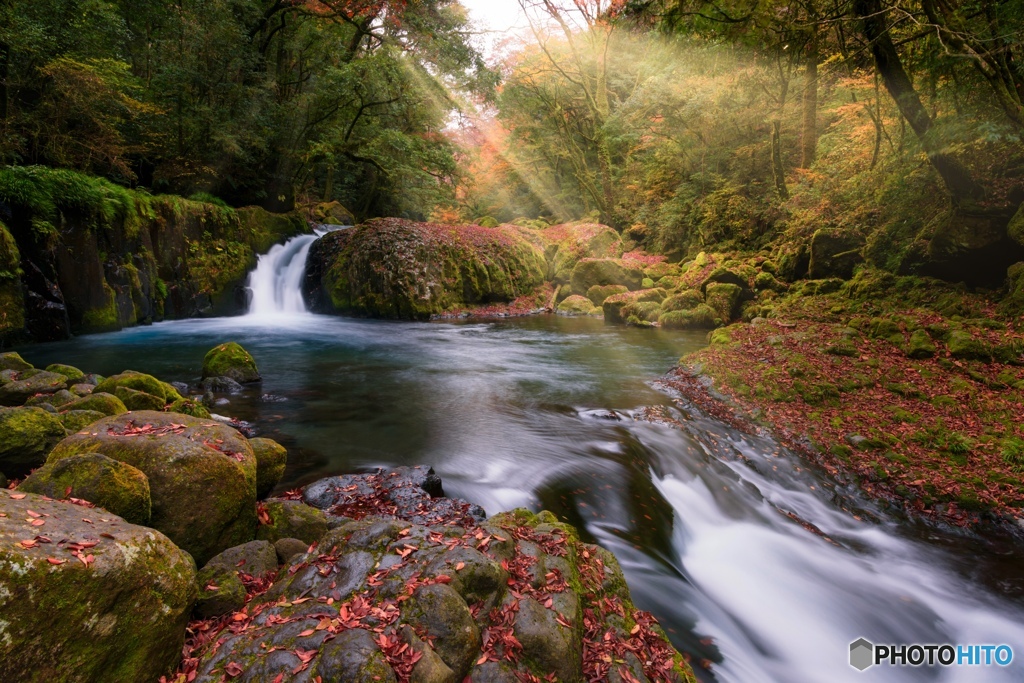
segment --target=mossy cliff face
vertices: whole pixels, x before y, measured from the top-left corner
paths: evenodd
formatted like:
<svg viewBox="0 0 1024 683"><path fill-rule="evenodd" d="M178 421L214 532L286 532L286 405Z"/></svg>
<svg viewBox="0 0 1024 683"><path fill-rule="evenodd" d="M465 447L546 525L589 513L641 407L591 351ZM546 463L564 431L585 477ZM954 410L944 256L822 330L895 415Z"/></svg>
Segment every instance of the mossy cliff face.
<svg viewBox="0 0 1024 683"><path fill-rule="evenodd" d="M528 229L504 225L493 228L418 223L397 219L377 219L348 230L332 232L317 241L311 248L305 283L307 299L313 309L322 312L338 312L376 317L425 319L463 305L508 302L532 292L543 282L546 263L536 240L529 240Z"/></svg>
<svg viewBox="0 0 1024 683"><path fill-rule="evenodd" d="M39 341L62 338L73 332L108 331L160 319L229 314L243 310L246 301L241 287L257 256L276 242L306 231L309 227L297 214L275 215L258 208L233 209L171 196L153 196L69 171L36 167L0 169L0 203L9 207L11 216L5 229L0 228L0 340L26 337Z"/></svg>
<svg viewBox="0 0 1024 683"><path fill-rule="evenodd" d="M104 510L49 500L32 494L0 490L0 577L0 681L108 681L112 683L155 681L178 664L187 623L196 595L195 566L191 558L158 531L130 524ZM44 521L40 526L27 522L32 519Z"/></svg>

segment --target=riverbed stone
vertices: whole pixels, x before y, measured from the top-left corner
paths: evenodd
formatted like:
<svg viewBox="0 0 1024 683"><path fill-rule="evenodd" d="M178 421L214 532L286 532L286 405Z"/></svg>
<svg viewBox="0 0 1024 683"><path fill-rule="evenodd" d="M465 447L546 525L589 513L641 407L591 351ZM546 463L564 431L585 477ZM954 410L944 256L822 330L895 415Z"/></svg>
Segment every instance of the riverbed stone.
<svg viewBox="0 0 1024 683"><path fill-rule="evenodd" d="M58 499L76 498L88 501L121 517L132 524L148 525L151 517L151 498L148 477L139 469L97 453L87 453L49 462L36 470L23 481L18 489Z"/></svg>
<svg viewBox="0 0 1024 683"><path fill-rule="evenodd" d="M282 538L274 542L274 547L280 564L287 564L293 557L307 552L308 544L299 539L293 538Z"/></svg>
<svg viewBox="0 0 1024 683"><path fill-rule="evenodd" d="M210 559L203 568L217 567L234 572L240 572L256 576L261 576L271 572L277 571L279 563L275 546L267 541L255 540L225 550Z"/></svg>
<svg viewBox="0 0 1024 683"><path fill-rule="evenodd" d="M523 647L523 655L533 661L542 671L555 673L560 681L574 681L583 679L582 664L582 625L579 619L571 618L572 628L558 623L558 615L556 611L547 609L534 599L528 596L518 601L518 612L514 632Z"/></svg>
<svg viewBox="0 0 1024 683"><path fill-rule="evenodd" d="M983 341L974 337L966 330L955 329L950 332L947 342L948 351L952 357L963 360L976 360L987 361L991 360L992 354L991 347Z"/></svg>
<svg viewBox="0 0 1024 683"><path fill-rule="evenodd" d="M256 535L257 539L273 543L282 538L297 538L309 544L319 541L327 532L327 517L323 512L299 501L287 500L270 500L263 503L267 518L261 517L259 527Z"/></svg>
<svg viewBox="0 0 1024 683"><path fill-rule="evenodd" d="M79 382L85 377L85 373L79 369L73 366L62 364L51 364L44 369L49 372L60 374L66 377L69 386Z"/></svg>
<svg viewBox="0 0 1024 683"><path fill-rule="evenodd" d="M87 396L93 393L95 389L94 385L83 383L79 383L71 386L69 390L73 394L78 397L82 397Z"/></svg>
<svg viewBox="0 0 1024 683"><path fill-rule="evenodd" d="M5 352L0 354L0 371L6 370L21 371L33 369L33 366L22 358L17 352Z"/></svg>
<svg viewBox="0 0 1024 683"><path fill-rule="evenodd" d="M152 526L164 533L180 547L192 554L198 563L203 563L222 550L252 540L256 530L255 506L256 462L247 439L233 429L221 423L174 413L141 411L105 418L62 441L50 455L50 462L84 453L98 452L142 470L148 478L152 497Z"/></svg>
<svg viewBox="0 0 1024 683"><path fill-rule="evenodd" d="M596 307L600 307L607 298L611 296L624 293L629 291L625 285L595 285L586 291L586 295Z"/></svg>
<svg viewBox="0 0 1024 683"><path fill-rule="evenodd" d="M244 392L244 387L238 382L228 377L210 377L202 380L200 386L204 392L216 394L217 393L238 394Z"/></svg>
<svg viewBox="0 0 1024 683"><path fill-rule="evenodd" d="M195 567L191 558L163 535L153 529L132 525L108 512L83 508L66 502L50 501L30 493L0 491L0 584L0 612L3 628L0 644L0 681L99 681L121 683L158 680L161 675L169 675L181 656L186 624L196 596ZM71 554L73 543L91 544L80 551L88 565ZM41 526L29 526L29 509L46 522ZM53 543L33 542L28 548L24 542L40 535L52 539Z"/></svg>
<svg viewBox="0 0 1024 683"><path fill-rule="evenodd" d="M108 377L96 385L95 392L113 394L124 400L122 396L118 394L117 389L124 388L146 393L156 397L162 401L166 401L166 390L162 381L150 375L130 370Z"/></svg>
<svg viewBox="0 0 1024 683"><path fill-rule="evenodd" d="M600 310L592 302L589 298L579 295L571 295L564 300L558 305L556 310L558 314L571 316L582 315L592 315L599 314Z"/></svg>
<svg viewBox="0 0 1024 683"><path fill-rule="evenodd" d="M262 499L269 495L270 493L283 477L287 463L287 450L274 440L267 438L252 438L250 444L256 457L257 469L257 498Z"/></svg>
<svg viewBox="0 0 1024 683"><path fill-rule="evenodd" d="M102 392L96 392L72 402L62 406L63 412L78 411L96 411L108 416L113 416L123 414L128 412L127 408L121 400L114 395Z"/></svg>
<svg viewBox="0 0 1024 683"><path fill-rule="evenodd" d="M228 342L211 349L204 357L202 375L203 379L214 377L227 377L243 384L260 381L261 378L254 359L245 349L235 342Z"/></svg>
<svg viewBox="0 0 1024 683"><path fill-rule="evenodd" d="M194 608L194 617L198 619L211 619L235 612L243 608L246 601L246 587L236 573L219 566L207 566L198 572L196 579L198 595Z"/></svg>
<svg viewBox="0 0 1024 683"><path fill-rule="evenodd" d="M168 408L169 411L206 419L211 418L211 414L208 408L200 402L189 398L183 398L173 402Z"/></svg>
<svg viewBox="0 0 1024 683"><path fill-rule="evenodd" d="M117 386L115 390L115 396L120 399L125 406L129 411L152 410L161 410L165 404L165 399L160 396L156 396L147 392L137 390L124 386Z"/></svg>
<svg viewBox="0 0 1024 683"><path fill-rule="evenodd" d="M21 406L30 398L38 394L52 394L64 388L67 380L63 375L42 371L27 370L19 373L18 378L0 387L0 406Z"/></svg>
<svg viewBox="0 0 1024 683"><path fill-rule="evenodd" d="M53 407L58 408L78 399L78 397L66 389L62 389L51 394L41 394L31 397L25 402L24 406L40 406L43 404L47 404Z"/></svg>
<svg viewBox="0 0 1024 683"><path fill-rule="evenodd" d="M845 280L852 277L854 268L863 262L864 237L847 229L833 228L823 228L816 231L811 238L809 270L808 275L811 279L841 278Z"/></svg>
<svg viewBox="0 0 1024 683"><path fill-rule="evenodd" d="M718 326L723 322L716 311L706 304L701 304L691 310L670 311L662 314L659 320L661 326L667 329L712 329Z"/></svg>
<svg viewBox="0 0 1024 683"><path fill-rule="evenodd" d="M624 286L629 290L638 290L642 287L643 274L641 270L619 259L609 258L584 258L579 261L572 270L570 281L574 294L586 296L592 287L603 285L617 285Z"/></svg>
<svg viewBox="0 0 1024 683"><path fill-rule="evenodd" d="M10 476L20 476L32 469L42 465L51 451L66 435L66 430L57 417L38 407L17 407L13 408L0 408L0 469Z"/></svg>
<svg viewBox="0 0 1024 683"><path fill-rule="evenodd" d="M98 411L88 410L71 410L59 414L59 419L69 434L78 432L95 422L107 416L103 413Z"/></svg>

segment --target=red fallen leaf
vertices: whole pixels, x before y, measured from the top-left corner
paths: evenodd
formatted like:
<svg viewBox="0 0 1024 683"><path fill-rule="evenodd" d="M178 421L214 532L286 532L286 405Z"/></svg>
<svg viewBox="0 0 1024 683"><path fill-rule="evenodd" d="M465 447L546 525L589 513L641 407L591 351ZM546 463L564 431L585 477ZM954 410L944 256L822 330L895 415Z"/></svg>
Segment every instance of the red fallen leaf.
<svg viewBox="0 0 1024 683"><path fill-rule="evenodd" d="M246 620L249 617L243 612L237 612L232 616L232 621L238 622Z"/></svg>
<svg viewBox="0 0 1024 683"><path fill-rule="evenodd" d="M116 537L111 534L104 532L100 534L101 537L113 540L116 540Z"/></svg>
<svg viewBox="0 0 1024 683"><path fill-rule="evenodd" d="M637 624L631 629L630 634L632 635L636 635L641 629L641 628L639 624Z"/></svg>
<svg viewBox="0 0 1024 683"><path fill-rule="evenodd" d="M283 683L284 675L283 673L279 673L272 682L273 683Z"/></svg>
<svg viewBox="0 0 1024 683"><path fill-rule="evenodd" d="M311 599L307 597L303 597L292 601L291 600L292 604L301 604Z"/></svg>
<svg viewBox="0 0 1024 683"><path fill-rule="evenodd" d="M463 562L458 562L455 567L455 571L460 571L465 567L465 563Z"/></svg>
<svg viewBox="0 0 1024 683"><path fill-rule="evenodd" d="M212 582L210 582L205 586L205 590L208 591L214 592L219 590L219 586Z"/></svg>
<svg viewBox="0 0 1024 683"><path fill-rule="evenodd" d="M293 652L303 663L308 663L318 654L318 650L314 649L306 650L300 648L296 648Z"/></svg>
<svg viewBox="0 0 1024 683"><path fill-rule="evenodd" d="M65 559L60 559L52 557L48 557L47 560L51 565L61 565L65 564L69 561Z"/></svg>
<svg viewBox="0 0 1024 683"><path fill-rule="evenodd" d="M70 497L70 495L72 491L73 490L71 486L67 486L65 490L64 496L65 498Z"/></svg>
<svg viewBox="0 0 1024 683"><path fill-rule="evenodd" d="M16 494L11 494L10 497L15 500L21 500L25 498L27 494L15 493Z"/></svg>
<svg viewBox="0 0 1024 683"><path fill-rule="evenodd" d="M90 520L86 518L83 518L82 521L89 524L93 524L94 523Z"/></svg>
<svg viewBox="0 0 1024 683"><path fill-rule="evenodd" d="M315 629L308 629L304 631L303 631L298 634L301 637L306 637L314 634L315 633Z"/></svg>
<svg viewBox="0 0 1024 683"><path fill-rule="evenodd" d="M235 662L230 662L225 668L225 673L232 678L241 675L243 672L242 666Z"/></svg>
<svg viewBox="0 0 1024 683"><path fill-rule="evenodd" d="M41 514L29 509L30 510L26 510L26 512L30 517L35 518L39 518L42 516Z"/></svg>
<svg viewBox="0 0 1024 683"><path fill-rule="evenodd" d="M29 549L38 546L38 541L32 539L25 540L19 541L19 545L25 549Z"/></svg>

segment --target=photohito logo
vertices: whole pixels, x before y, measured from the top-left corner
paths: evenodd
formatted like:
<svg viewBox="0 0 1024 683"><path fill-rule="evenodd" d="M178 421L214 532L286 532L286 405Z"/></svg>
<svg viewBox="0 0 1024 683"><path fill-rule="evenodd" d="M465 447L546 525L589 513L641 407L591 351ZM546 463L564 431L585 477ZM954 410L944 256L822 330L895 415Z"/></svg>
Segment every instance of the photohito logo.
<svg viewBox="0 0 1024 683"><path fill-rule="evenodd" d="M860 637L849 645L849 662L851 666L862 672L875 665L904 666L1009 666L1013 660L1013 649L1007 645L955 645L946 644L878 645Z"/></svg>

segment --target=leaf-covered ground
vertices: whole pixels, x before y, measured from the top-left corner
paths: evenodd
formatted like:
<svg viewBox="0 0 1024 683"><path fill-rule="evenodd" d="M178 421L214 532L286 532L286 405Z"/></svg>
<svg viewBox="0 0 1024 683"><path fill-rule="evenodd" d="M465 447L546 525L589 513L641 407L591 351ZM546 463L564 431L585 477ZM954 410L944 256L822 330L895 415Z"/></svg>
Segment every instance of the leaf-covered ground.
<svg viewBox="0 0 1024 683"><path fill-rule="evenodd" d="M830 295L800 296L799 291L777 302L769 319L731 326L713 334L711 347L686 357L669 382L703 406L721 412L722 406L692 377L694 369L714 379L714 388L736 407L766 425L788 445L813 454L832 474L853 475L869 495L903 504L907 509L962 525L993 515L1019 517L1024 511L1024 369L1021 355L1024 339L1012 320L998 320L993 306L981 297L902 278L886 297L876 286L866 298L853 282Z"/></svg>

